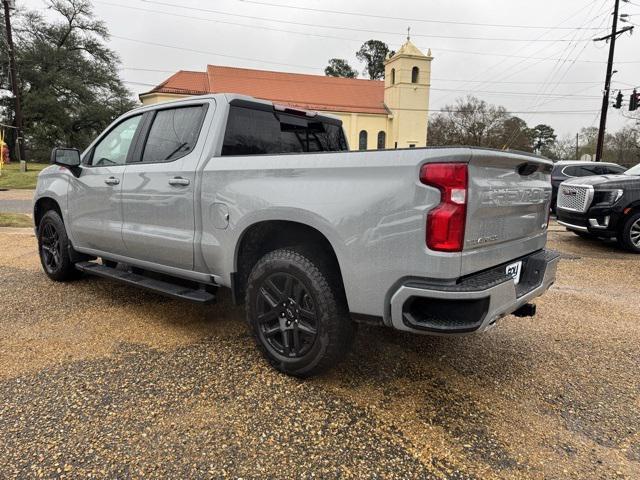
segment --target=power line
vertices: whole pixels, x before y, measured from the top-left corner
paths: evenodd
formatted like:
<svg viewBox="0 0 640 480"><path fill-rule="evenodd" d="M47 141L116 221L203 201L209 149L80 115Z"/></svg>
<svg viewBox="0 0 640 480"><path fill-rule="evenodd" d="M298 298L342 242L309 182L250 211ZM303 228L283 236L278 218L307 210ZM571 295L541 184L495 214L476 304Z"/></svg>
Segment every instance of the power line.
<svg viewBox="0 0 640 480"><path fill-rule="evenodd" d="M94 2L106 5L150 13L154 13L162 15L166 15L175 18L182 18L203 21L213 23L229 25L255 29L255 28L259 28L262 30L286 33L297 35L307 36L352 42L357 43L361 42L360 40L323 34L308 32L299 32L265 26L252 25L222 20L184 15L173 12L167 12L145 9L128 5L122 5L100 0L94 0Z"/></svg>
<svg viewBox="0 0 640 480"><path fill-rule="evenodd" d="M458 89L436 88L431 88L431 90L436 91L459 92L469 92L473 94L477 93L488 94L508 95L523 96L532 96L537 97L540 95L539 92L528 92L498 91L476 90L468 91L470 90ZM566 98L570 97L585 98L600 98L600 96L594 95L563 94L551 94L557 97Z"/></svg>
<svg viewBox="0 0 640 480"><path fill-rule="evenodd" d="M477 93L510 96L538 96L537 92L496 91L488 90L476 90L469 92L468 90L430 87L430 91L439 91L468 93L477 94ZM272 82L280 82L288 84L307 84L307 80L300 80L288 78L274 78L255 75L243 75L242 79L265 80ZM569 93L567 94L554 94L558 97L565 98L569 97L588 98L601 98L596 95L581 95ZM324 77L320 77L314 81L317 83L334 84L334 82L327 78L325 81L320 80ZM214 83L216 78L224 77L231 78L237 78L233 75L218 74L214 74ZM136 83L143 85L155 87L159 85L141 82L135 82L131 81L126 83Z"/></svg>
<svg viewBox="0 0 640 480"><path fill-rule="evenodd" d="M545 80L541 88L543 92L550 86L550 81L554 74L554 73L558 67L558 72L560 72L571 54L574 52L578 44L576 42L571 50L571 43L565 48L566 56L560 55L560 57L551 70L550 74ZM539 94L533 102L535 105L530 106L535 110L539 110L540 107L546 103L544 102L535 104L537 99L541 97ZM506 144L508 148L511 145L513 141L515 141L517 137L517 133L515 131ZM589 11L588 15L591 16L594 8L598 0L590 4L591 8ZM593 20L586 20L583 26L585 26ZM547 94L547 98L551 98L553 91ZM577 31L575 31L573 38L575 39L577 35ZM571 67L570 67L565 71L565 75L569 71ZM581 52L583 54L586 45ZM534 115L532 114L525 114L528 115Z"/></svg>
<svg viewBox="0 0 640 480"><path fill-rule="evenodd" d="M515 114L523 114L527 113L542 114L578 114L593 113L597 110L567 110L565 111L552 110L548 111L509 111L506 113ZM469 112L464 110L444 109L424 109L410 108L402 110L415 111L422 111L430 113L466 113ZM142 82L123 80L124 83L148 86L155 86L155 85ZM180 88L175 90L181 90Z"/></svg>
<svg viewBox="0 0 640 480"><path fill-rule="evenodd" d="M545 58L543 58L537 61L532 65L520 69L513 73L512 73L505 77L505 71L503 62L498 62L492 65L475 77L477 78L488 73L497 68L500 68L500 73L492 76L487 79L481 85L489 83L497 77L502 79L511 77L524 71L538 64L555 56L555 53ZM570 20L589 8L595 4L600 0L592 0L589 4L581 7L576 11L555 25L559 26ZM524 58L510 67L508 67L512 70L523 64L530 58L525 57ZM533 56L544 50L544 46L543 48L538 49L530 56ZM552 30L549 29L542 33L542 34L539 38L545 37L543 36ZM527 48L531 43L524 46L523 48ZM445 98L443 97L438 100L442 100ZM567 34L570 35L571 31Z"/></svg>
<svg viewBox="0 0 640 480"><path fill-rule="evenodd" d="M166 69L157 69L137 67L123 66L122 65L121 70L142 71L146 72L169 73L176 73L176 70ZM544 82L518 81L493 81L493 84L527 85L539 85ZM432 77L431 81L455 82L485 83L481 80L471 80L447 78L440 78ZM595 85L599 85L602 83L598 81L576 81L572 82L566 81L568 82L560 82L561 84L568 85L584 84ZM634 88L622 88L622 90L631 90ZM628 83L625 85L633 85ZM625 83L619 81L618 83Z"/></svg>
<svg viewBox="0 0 640 480"><path fill-rule="evenodd" d="M461 50L450 49L434 47L430 47L435 51L439 51L472 55L489 56L495 57L514 58L537 60L556 61L559 59L554 58L519 55L505 54L497 52L484 52ZM588 60L577 60L579 63L606 64L606 61ZM619 61L618 64L633 64L640 63L640 61Z"/></svg>
<svg viewBox="0 0 640 480"><path fill-rule="evenodd" d="M263 30L281 32L310 37L322 38L359 43L363 43L363 40L309 32L300 32L263 26L250 25L222 20L210 19L185 15L181 15L174 12L166 12L144 9L127 5L122 5L100 0L93 0L97 3L129 9L181 18L225 24L247 28L259 28ZM504 54L499 52L484 52L433 47L437 51L456 53L467 55L488 56L496 56L506 58L515 58L550 61L556 61L556 58L515 55ZM584 60L578 60L582 63L604 64L604 61ZM640 61L621 61L620 64L626 63L631 64L640 63ZM429 47L421 47L424 51ZM394 31L392 35L398 35ZM453 38L462 39L459 36ZM400 44L391 44L395 46Z"/></svg>
<svg viewBox="0 0 640 480"><path fill-rule="evenodd" d="M541 29L574 30L576 27L561 27L557 26L553 27L528 25L498 24L453 21L418 19L419 18L398 17L383 15L378 15L359 12L353 12L305 7L294 5L288 5L265 2L260 2L252 0L236 0L242 3L253 4L263 6L292 9L315 12L337 14L350 16L374 18L386 20L394 20L424 23L431 23L455 25L478 26L527 29ZM148 0L140 0L149 3L160 3L160 2Z"/></svg>
<svg viewBox="0 0 640 480"><path fill-rule="evenodd" d="M542 86L542 93L549 91L545 96L547 100L537 104L536 107L542 106L553 100L552 95L558 87L560 82L565 79L567 75L576 62L576 60L580 58L585 51L588 45L586 43L577 56L571 61L569 58L574 52L578 45L577 42L569 53L568 51L563 62L558 66L558 74L560 74L564 65L571 62L560 78L558 82L556 82L554 87L551 81L555 67L552 71L548 79L549 83ZM606 22L606 15L597 28L601 28ZM604 7L609 0L604 0L603 5ZM548 91L549 87L552 90ZM586 25L589 22L585 22Z"/></svg>
<svg viewBox="0 0 640 480"><path fill-rule="evenodd" d="M307 65L292 64L281 62L277 62L260 59L230 55L217 52L207 51L182 47L178 47L173 45L164 44L125 37L115 35L111 35L112 38L129 41L142 44L157 46L165 48L176 49L181 51L185 51L202 54L222 57L243 60L252 62L283 66L316 70L321 70L316 67Z"/></svg>
<svg viewBox="0 0 640 480"><path fill-rule="evenodd" d="M540 85L545 82L519 81L501 81L492 81L491 84L508 84L531 85ZM456 79L432 78L432 80L440 81L455 82L483 83L486 81L480 80L472 80ZM598 81L575 81L571 82L567 81L568 82L559 82L562 84L569 85L584 84L599 85L602 83Z"/></svg>
<svg viewBox="0 0 640 480"><path fill-rule="evenodd" d="M176 4L146 0L141 0L143 2L195 11L225 15L255 20L294 25L305 27L333 29L363 33L381 35L390 35L399 36L402 32L394 31L382 31L370 29L365 29L341 26L323 25L316 24L272 19L248 15L234 14L216 10L187 6ZM217 23L224 23L249 28L257 28L271 30L281 31L289 33L325 37L352 41L348 39L306 32L297 32L275 29L258 25L251 25L235 23L221 20L176 14L175 12L167 12L140 8L128 5L118 4L100 0L94 2L108 5L151 13L154 13ZM560 39L526 39L510 38L488 37L477 37L446 35L412 33L412 37L431 38L437 38L451 40L496 41L505 42L524 42L537 41L549 43L567 41ZM593 39L591 37L582 39L579 41L589 42Z"/></svg>

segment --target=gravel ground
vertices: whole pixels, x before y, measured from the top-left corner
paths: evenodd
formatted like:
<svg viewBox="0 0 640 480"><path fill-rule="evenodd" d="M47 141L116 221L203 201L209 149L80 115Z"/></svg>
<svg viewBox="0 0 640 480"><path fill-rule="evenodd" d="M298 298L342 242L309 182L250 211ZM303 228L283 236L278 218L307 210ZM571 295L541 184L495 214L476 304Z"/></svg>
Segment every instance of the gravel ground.
<svg viewBox="0 0 640 480"><path fill-rule="evenodd" d="M352 355L339 368L322 377L302 382L277 374L266 366L252 345L240 311L224 296L215 307L193 306L90 277L71 284L53 284L41 273L31 231L0 231L0 387L0 477L7 478L313 478L508 478L583 479L640 478L640 257L624 253L609 244L587 241L556 228L551 234L551 245L565 254L556 286L537 302L539 315L534 319L508 318L488 334L457 339L417 337L373 327L361 327Z"/></svg>
<svg viewBox="0 0 640 480"><path fill-rule="evenodd" d="M32 214L32 202L34 191L32 190L0 190L0 212L7 213L17 213Z"/></svg>

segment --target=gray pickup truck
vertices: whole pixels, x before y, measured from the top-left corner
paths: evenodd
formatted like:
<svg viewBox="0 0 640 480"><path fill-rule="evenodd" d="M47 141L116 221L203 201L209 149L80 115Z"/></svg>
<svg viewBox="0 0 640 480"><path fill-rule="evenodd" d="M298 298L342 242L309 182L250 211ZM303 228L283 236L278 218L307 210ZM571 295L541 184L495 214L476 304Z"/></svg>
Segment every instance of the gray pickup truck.
<svg viewBox="0 0 640 480"><path fill-rule="evenodd" d="M194 302L214 303L219 287L230 288L234 302L245 305L247 318L261 352L276 369L295 376L310 376L336 363L348 350L358 322L374 323L416 334L455 335L486 331L505 315L532 316L536 311L530 300L543 294L554 282L558 255L545 249L551 193L551 163L532 155L470 148L438 148L349 152L340 120L331 116L291 108L243 96L216 94L136 109L120 117L82 153L74 149L53 149L52 164L39 175L34 207L34 218L42 266L52 280L68 281L85 272Z"/></svg>

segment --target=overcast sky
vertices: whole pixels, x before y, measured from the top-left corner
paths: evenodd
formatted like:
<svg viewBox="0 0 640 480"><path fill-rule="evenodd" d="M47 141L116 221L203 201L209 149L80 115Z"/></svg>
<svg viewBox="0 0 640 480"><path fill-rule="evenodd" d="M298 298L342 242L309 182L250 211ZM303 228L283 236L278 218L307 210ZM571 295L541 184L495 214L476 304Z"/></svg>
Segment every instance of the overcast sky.
<svg viewBox="0 0 640 480"><path fill-rule="evenodd" d="M122 77L134 93L145 92L178 69L204 71L207 64L321 74L329 58L345 58L362 73L364 67L355 60L355 52L364 41L372 38L382 40L396 50L405 39L410 25L412 41L425 52L431 47L433 53L431 109L438 109L467 94L473 94L489 102L502 105L531 124L549 123L562 135L574 135L582 126L597 126L609 44L595 43L590 39L610 33L614 0L397 0L386 2L363 0L94 0L95 14L106 22L112 35L111 47L119 53L123 64ZM632 87L640 86L640 30L636 36L625 35L618 42L613 88L625 89L626 101ZM640 25L640 0L623 4L621 12L631 15L629 21ZM610 109L609 129L616 130L629 121L622 116L629 112ZM42 9L44 0L16 0L21 6Z"/></svg>

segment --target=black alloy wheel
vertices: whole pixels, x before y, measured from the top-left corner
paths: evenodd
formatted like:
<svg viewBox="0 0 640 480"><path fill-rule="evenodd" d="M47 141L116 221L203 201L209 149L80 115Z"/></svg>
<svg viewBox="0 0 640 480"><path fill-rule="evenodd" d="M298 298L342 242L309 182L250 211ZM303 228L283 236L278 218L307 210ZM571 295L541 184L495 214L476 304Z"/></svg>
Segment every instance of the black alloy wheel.
<svg viewBox="0 0 640 480"><path fill-rule="evenodd" d="M313 299L302 281L290 273L278 272L265 278L259 287L256 309L258 314L259 334L262 340L281 355L292 359L304 357L310 350L316 341L318 320Z"/></svg>
<svg viewBox="0 0 640 480"><path fill-rule="evenodd" d="M44 214L39 223L37 231L38 235L38 247L41 263L44 270L48 277L55 281L67 281L75 279L81 276L81 273L76 269L71 257L73 250L66 232L65 226L58 212L51 210Z"/></svg>
<svg viewBox="0 0 640 480"><path fill-rule="evenodd" d="M61 257L62 257L60 237L53 224L48 222L43 225L40 237L41 237L40 246L42 262L43 266L48 274L54 274L60 269L62 261Z"/></svg>
<svg viewBox="0 0 640 480"><path fill-rule="evenodd" d="M268 253L254 265L248 277L245 302L247 313L247 319L259 350L274 368L286 374L298 377L307 377L323 372L340 361L348 352L355 333L355 326L351 320L339 272L332 260L316 248L304 246L279 249Z"/></svg>

